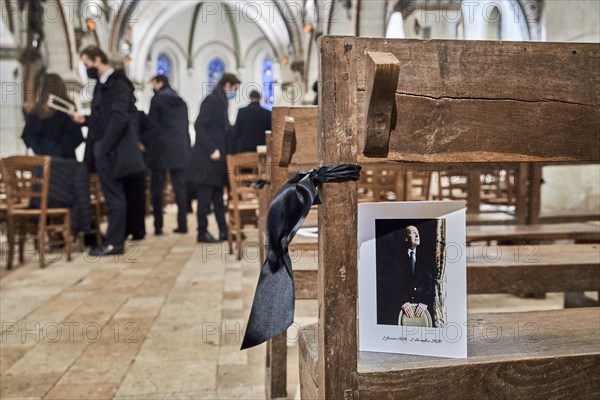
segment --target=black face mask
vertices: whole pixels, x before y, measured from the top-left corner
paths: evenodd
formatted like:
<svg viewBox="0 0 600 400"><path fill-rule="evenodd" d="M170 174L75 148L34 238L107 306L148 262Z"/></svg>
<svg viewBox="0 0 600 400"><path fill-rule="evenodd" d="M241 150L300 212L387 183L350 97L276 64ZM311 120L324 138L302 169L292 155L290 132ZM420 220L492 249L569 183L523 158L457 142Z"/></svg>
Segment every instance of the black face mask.
<svg viewBox="0 0 600 400"><path fill-rule="evenodd" d="M89 79L99 80L98 70L96 67L91 67L86 69L87 75Z"/></svg>

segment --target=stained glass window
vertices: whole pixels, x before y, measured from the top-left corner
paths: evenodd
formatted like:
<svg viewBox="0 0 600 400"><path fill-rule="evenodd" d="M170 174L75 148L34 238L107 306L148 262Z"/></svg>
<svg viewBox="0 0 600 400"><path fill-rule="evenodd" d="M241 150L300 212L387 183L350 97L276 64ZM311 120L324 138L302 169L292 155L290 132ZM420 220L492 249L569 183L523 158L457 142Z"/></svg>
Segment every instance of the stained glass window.
<svg viewBox="0 0 600 400"><path fill-rule="evenodd" d="M171 76L171 61L168 55L164 53L160 53L157 60L157 74L161 74L166 76L170 78Z"/></svg>
<svg viewBox="0 0 600 400"><path fill-rule="evenodd" d="M219 58L215 58L210 61L208 68L208 91L212 91L221 78L225 71L225 64L223 60Z"/></svg>
<svg viewBox="0 0 600 400"><path fill-rule="evenodd" d="M263 62L263 66L262 70L263 74L263 84L262 101L261 99L262 106L270 110L272 109L274 101L274 88L273 67L273 63L271 57L267 56Z"/></svg>

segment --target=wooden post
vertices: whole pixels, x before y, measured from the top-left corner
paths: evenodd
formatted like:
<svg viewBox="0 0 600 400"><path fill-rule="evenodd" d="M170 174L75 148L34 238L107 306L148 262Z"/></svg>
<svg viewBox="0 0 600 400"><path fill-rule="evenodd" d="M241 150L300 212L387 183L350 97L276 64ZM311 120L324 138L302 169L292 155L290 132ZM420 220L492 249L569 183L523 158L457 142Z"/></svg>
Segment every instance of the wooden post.
<svg viewBox="0 0 600 400"><path fill-rule="evenodd" d="M356 389L357 353L356 316L357 294L357 182L323 184L320 195L322 202L319 211L319 255L318 276L319 310L318 343L320 356L318 362L318 390L320 399L351 399ZM320 81L329 83L319 93L319 147L318 151L320 163L325 166L342 163L356 164L357 160L356 76L353 72L358 54L354 37L323 37L320 42L321 50Z"/></svg>
<svg viewBox="0 0 600 400"><path fill-rule="evenodd" d="M468 169L467 198L467 213L472 214L480 214L481 192L481 173L482 171L480 167L472 165Z"/></svg>
<svg viewBox="0 0 600 400"><path fill-rule="evenodd" d="M541 200L542 171L542 164L538 163L530 164L529 177L529 203L527 223L530 224L538 224L540 220Z"/></svg>
<svg viewBox="0 0 600 400"><path fill-rule="evenodd" d="M287 395L286 379L287 371L287 332L282 332L281 334L275 337L267 343L267 373L265 374L266 398L271 399L281 398L286 399Z"/></svg>
<svg viewBox="0 0 600 400"><path fill-rule="evenodd" d="M527 206L529 170L530 168L529 164L525 163L519 163L516 170L515 181L516 200L515 207L515 215L517 224L525 224L528 219L528 211Z"/></svg>

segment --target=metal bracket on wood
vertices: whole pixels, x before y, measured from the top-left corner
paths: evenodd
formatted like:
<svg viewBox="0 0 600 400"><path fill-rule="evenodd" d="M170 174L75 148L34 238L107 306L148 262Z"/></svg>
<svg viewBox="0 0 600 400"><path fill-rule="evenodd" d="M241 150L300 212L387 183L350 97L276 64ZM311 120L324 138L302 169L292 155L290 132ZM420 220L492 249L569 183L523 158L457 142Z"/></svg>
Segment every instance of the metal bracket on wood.
<svg viewBox="0 0 600 400"><path fill-rule="evenodd" d="M284 132L281 150L281 155L279 163L279 167L288 167L294 154L296 150L295 118L287 116L286 115L285 120Z"/></svg>
<svg viewBox="0 0 600 400"><path fill-rule="evenodd" d="M380 52L367 52L367 73L366 77L367 91L366 99L367 103L366 118L365 143L363 154L368 157L387 157L389 149L390 132L395 121L392 121L395 111L396 106L395 101L395 95L400 73L400 62L393 54Z"/></svg>

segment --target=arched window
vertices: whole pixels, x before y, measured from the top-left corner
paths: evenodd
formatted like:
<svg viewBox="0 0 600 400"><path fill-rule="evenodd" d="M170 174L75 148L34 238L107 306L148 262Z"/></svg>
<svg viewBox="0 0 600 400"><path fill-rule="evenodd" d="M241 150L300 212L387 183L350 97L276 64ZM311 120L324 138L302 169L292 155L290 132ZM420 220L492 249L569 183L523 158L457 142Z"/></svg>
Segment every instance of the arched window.
<svg viewBox="0 0 600 400"><path fill-rule="evenodd" d="M274 88L273 65L272 57L268 56L263 61L262 75L263 77L263 87L262 98L261 102L264 107L270 110L272 109L274 102Z"/></svg>
<svg viewBox="0 0 600 400"><path fill-rule="evenodd" d="M161 74L164 75L169 78L171 77L171 65L172 65L171 61L169 57L166 53L160 53L157 60L157 74Z"/></svg>
<svg viewBox="0 0 600 400"><path fill-rule="evenodd" d="M492 11L487 18L487 23L486 40L502 40L501 23L501 14L500 10L495 6Z"/></svg>
<svg viewBox="0 0 600 400"><path fill-rule="evenodd" d="M209 62L208 69L208 92L212 91L219 81L223 75L225 71L225 64L223 60L219 58L214 58Z"/></svg>

